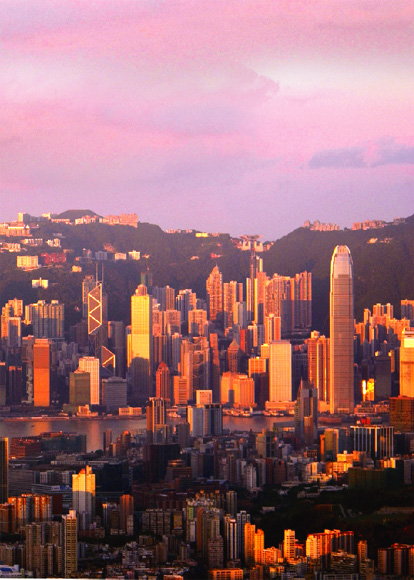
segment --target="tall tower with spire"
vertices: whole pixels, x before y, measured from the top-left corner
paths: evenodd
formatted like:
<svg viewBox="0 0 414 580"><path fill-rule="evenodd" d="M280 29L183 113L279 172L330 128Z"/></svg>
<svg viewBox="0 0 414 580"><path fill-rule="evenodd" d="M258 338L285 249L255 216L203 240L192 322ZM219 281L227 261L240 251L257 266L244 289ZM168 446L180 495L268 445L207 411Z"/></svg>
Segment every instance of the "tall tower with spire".
<svg viewBox="0 0 414 580"><path fill-rule="evenodd" d="M353 264L350 249L346 246L336 246L331 259L330 282L330 397L330 413L353 413L354 407L354 373L353 366L354 362L353 351L354 317L353 270Z"/></svg>

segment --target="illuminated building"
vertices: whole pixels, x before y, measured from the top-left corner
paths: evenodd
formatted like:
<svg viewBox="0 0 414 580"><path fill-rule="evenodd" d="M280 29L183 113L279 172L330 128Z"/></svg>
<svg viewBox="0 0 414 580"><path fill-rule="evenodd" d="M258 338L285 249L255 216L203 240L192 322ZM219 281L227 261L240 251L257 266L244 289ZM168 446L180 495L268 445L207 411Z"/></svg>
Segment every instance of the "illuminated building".
<svg viewBox="0 0 414 580"><path fill-rule="evenodd" d="M235 281L231 281L228 283L223 283L223 307L224 329L231 328L234 322L233 319L233 307L236 302L243 302L243 285Z"/></svg>
<svg viewBox="0 0 414 580"><path fill-rule="evenodd" d="M400 396L414 397L414 330L403 329L400 350Z"/></svg>
<svg viewBox="0 0 414 580"><path fill-rule="evenodd" d="M184 339L181 343L181 353L180 374L188 379L188 388L189 400L195 400L195 391L199 389L209 389L210 384L210 348L208 340L204 337L195 337L192 341Z"/></svg>
<svg viewBox="0 0 414 580"><path fill-rule="evenodd" d="M289 341L283 340L270 343L269 348L269 401L274 402L281 402L292 401L292 346Z"/></svg>
<svg viewBox="0 0 414 580"><path fill-rule="evenodd" d="M147 288L142 284L137 287L135 294L131 298L131 361L130 368L131 374L133 395L132 397L134 402L142 402L147 399L151 392L151 374L153 353L152 310L153 298L147 294Z"/></svg>
<svg viewBox="0 0 414 580"><path fill-rule="evenodd" d="M255 534L255 546L254 550L255 558L255 563L258 564L263 564L264 548L264 534L263 530L260 529L259 528Z"/></svg>
<svg viewBox="0 0 414 580"><path fill-rule="evenodd" d="M79 369L69 374L69 404L75 407L82 405L90 404L90 373Z"/></svg>
<svg viewBox="0 0 414 580"><path fill-rule="evenodd" d="M199 337L207 335L207 311L202 309L194 309L188 312L188 334L191 336Z"/></svg>
<svg viewBox="0 0 414 580"><path fill-rule="evenodd" d="M25 318L26 324L31 323L33 328L33 335L37 338L63 339L64 335L64 305L59 303L57 300L52 300L51 303L47 303L43 300L39 300L37 303L28 305L25 308Z"/></svg>
<svg viewBox="0 0 414 580"><path fill-rule="evenodd" d="M92 357L84 357L79 359L79 370L90 374L90 405L100 405L100 362L98 358Z"/></svg>
<svg viewBox="0 0 414 580"><path fill-rule="evenodd" d="M208 307L209 319L213 322L222 322L223 302L223 290L222 275L216 264L206 282L206 286Z"/></svg>
<svg viewBox="0 0 414 580"><path fill-rule="evenodd" d="M171 379L169 369L165 362L161 362L156 372L156 397L165 399L167 404L169 405L171 401Z"/></svg>
<svg viewBox="0 0 414 580"><path fill-rule="evenodd" d="M295 531L290 529L286 529L288 530L284 530L283 551L283 556L287 561L295 559L295 546L296 542L295 535Z"/></svg>
<svg viewBox="0 0 414 580"><path fill-rule="evenodd" d="M330 284L330 413L353 413L354 409L354 363L353 352L354 318L353 275L353 266L351 254L347 246L336 246L331 261Z"/></svg>
<svg viewBox="0 0 414 580"><path fill-rule="evenodd" d="M208 404L213 403L212 396L212 391L210 390L197 390L196 393L196 405L204 405Z"/></svg>
<svg viewBox="0 0 414 580"><path fill-rule="evenodd" d="M189 396L188 389L188 383L186 377L178 376L173 376L173 383L174 405L187 405L188 401L191 397Z"/></svg>
<svg viewBox="0 0 414 580"><path fill-rule="evenodd" d="M50 405L50 393L51 347L49 339L36 339L33 346L33 380L34 402L34 406L46 407Z"/></svg>
<svg viewBox="0 0 414 580"><path fill-rule="evenodd" d="M255 541L256 525L246 522L244 526L244 560L246 566L250 566L254 565L255 559Z"/></svg>
<svg viewBox="0 0 414 580"><path fill-rule="evenodd" d="M327 338L316 331L312 331L310 338L306 340L308 361L308 381L317 389L318 395L318 400L329 402L330 382L330 368L329 364L330 342Z"/></svg>
<svg viewBox="0 0 414 580"><path fill-rule="evenodd" d="M390 397L389 401L390 403L390 414L389 421L391 426L393 426L396 431L409 432L414 432L414 397L406 397L400 396L398 397Z"/></svg>
<svg viewBox="0 0 414 580"><path fill-rule="evenodd" d="M77 535L77 530L78 524L76 510L69 510L69 514L62 516L63 531L64 565L64 578L70 578L76 574L78 567L77 550L78 552Z"/></svg>
<svg viewBox="0 0 414 580"><path fill-rule="evenodd" d="M133 535L133 527L134 501L131 495L124 494L120 498L120 529L124 531L128 535Z"/></svg>
<svg viewBox="0 0 414 580"><path fill-rule="evenodd" d="M92 468L88 465L78 473L80 474L72 474L72 506L79 516L82 523L81 528L84 529L88 529L90 523L94 522L95 512L95 474L92 473Z"/></svg>

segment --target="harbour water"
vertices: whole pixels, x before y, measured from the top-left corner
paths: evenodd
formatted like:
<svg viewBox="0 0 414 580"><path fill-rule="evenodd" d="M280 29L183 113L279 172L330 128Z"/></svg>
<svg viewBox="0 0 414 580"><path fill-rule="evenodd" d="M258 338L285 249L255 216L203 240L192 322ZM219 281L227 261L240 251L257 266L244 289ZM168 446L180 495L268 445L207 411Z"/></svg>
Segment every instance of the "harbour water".
<svg viewBox="0 0 414 580"><path fill-rule="evenodd" d="M146 418L125 419L107 418L108 419L96 418L81 419L73 418L68 419L56 418L46 418L34 421L26 420L16 420L10 421L0 420L0 437L21 437L37 435L46 432L68 432L86 435L87 452L102 449L104 431L108 429L112 430L113 441L124 431L138 432L146 429ZM274 423L283 426L290 426L294 423L292 418L280 417L268 417L261 415L254 415L250 418L229 416L223 416L223 428L232 431L251 431L259 432L265 429L272 429ZM167 419L171 423L177 423L178 419Z"/></svg>

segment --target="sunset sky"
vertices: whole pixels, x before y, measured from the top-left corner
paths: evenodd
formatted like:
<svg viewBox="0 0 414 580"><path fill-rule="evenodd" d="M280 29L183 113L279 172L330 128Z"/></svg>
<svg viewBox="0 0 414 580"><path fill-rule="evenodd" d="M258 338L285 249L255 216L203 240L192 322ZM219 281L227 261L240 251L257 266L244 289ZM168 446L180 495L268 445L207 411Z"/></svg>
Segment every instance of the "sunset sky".
<svg viewBox="0 0 414 580"><path fill-rule="evenodd" d="M291 0L287 1L199 0L175 1L128 0L50 1L2 0L0 7L0 222L16 219L18 210L36 214L86 207L102 214L136 211L140 220L158 224L163 228L194 228L198 230L262 234L264 239L277 239L308 220L339 223L342 227L366 219L391 219L414 214L414 2L410 0Z"/></svg>

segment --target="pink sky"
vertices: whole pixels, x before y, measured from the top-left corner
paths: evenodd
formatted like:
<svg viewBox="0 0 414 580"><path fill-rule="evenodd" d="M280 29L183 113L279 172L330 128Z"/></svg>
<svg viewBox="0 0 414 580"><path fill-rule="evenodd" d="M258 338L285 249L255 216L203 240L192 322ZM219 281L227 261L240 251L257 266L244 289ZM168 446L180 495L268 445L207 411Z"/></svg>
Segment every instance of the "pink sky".
<svg viewBox="0 0 414 580"><path fill-rule="evenodd" d="M367 218L389 220L414 213L414 72L414 3L410 0L384 0L246 1L240 0L90 1L4 0L0 5L0 221L15 219L18 211L33 213L59 212L69 208L89 208L101 213L137 212L140 219L169 228L196 228L202 230L262 234L265 239L279 238L309 219L348 225Z"/></svg>

